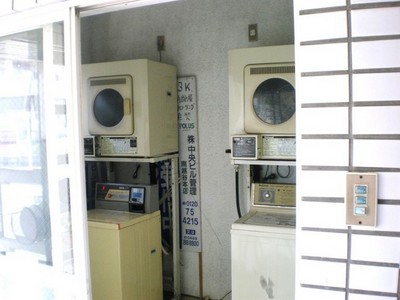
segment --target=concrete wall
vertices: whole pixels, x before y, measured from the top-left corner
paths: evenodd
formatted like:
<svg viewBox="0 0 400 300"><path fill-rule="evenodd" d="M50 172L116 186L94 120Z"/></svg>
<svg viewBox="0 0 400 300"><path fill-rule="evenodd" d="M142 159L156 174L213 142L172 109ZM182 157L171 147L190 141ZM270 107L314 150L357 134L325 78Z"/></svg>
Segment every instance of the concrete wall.
<svg viewBox="0 0 400 300"><path fill-rule="evenodd" d="M197 85L200 156L200 173L202 216L203 256L203 275L204 295L219 300L231 291L230 240L230 227L237 217L235 204L234 169L225 151L229 146L228 97L228 64L227 53L229 49L294 43L294 37L292 0L245 0L183 0L180 1L83 18L81 26L82 30L82 62L87 63L128 59L144 58L159 60L156 42L157 35L164 35L166 40L166 51L162 52L162 61L177 66L178 76L196 75ZM196 253L182 252L182 293L196 296L200 296L198 274L198 257ZM258 42L249 42L247 36L248 24L258 23L259 37Z"/></svg>
<svg viewBox="0 0 400 300"><path fill-rule="evenodd" d="M400 238L400 191L399 187L400 175L400 100L400 58L400 12L399 1L343 0L317 1L295 0L295 10L297 119L297 170L297 204L297 274L296 299L350 299L355 300L398 299ZM377 226L347 225L345 217L346 189L346 172L372 172L378 174L378 203Z"/></svg>

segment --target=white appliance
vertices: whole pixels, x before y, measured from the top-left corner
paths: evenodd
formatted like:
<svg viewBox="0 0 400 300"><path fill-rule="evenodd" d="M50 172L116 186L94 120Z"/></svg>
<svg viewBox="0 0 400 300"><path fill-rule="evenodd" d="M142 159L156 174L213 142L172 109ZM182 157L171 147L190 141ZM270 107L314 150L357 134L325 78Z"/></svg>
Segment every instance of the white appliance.
<svg viewBox="0 0 400 300"><path fill-rule="evenodd" d="M176 70L174 66L145 59L97 63L82 65L82 90L83 112L83 133L85 137L85 147L87 142L91 142L91 150L86 154L94 156L116 156L139 157L150 157L178 151L177 104Z"/></svg>
<svg viewBox="0 0 400 300"><path fill-rule="evenodd" d="M230 86L229 90L230 108L230 135L243 134L284 134L295 135L295 80L294 57L294 49L293 45L285 45L281 46L274 46L229 50L229 82Z"/></svg>
<svg viewBox="0 0 400 300"><path fill-rule="evenodd" d="M255 187L253 183L252 203L250 211L232 224L231 233L232 287L232 300L263 300L267 299L282 300L295 300L295 230L296 218L294 205L295 197L290 204L286 195L293 192L287 187L284 195L277 195L271 196L274 189L273 185ZM290 205L286 207L276 204L286 203ZM277 191L283 187L276 187ZM261 205L261 203L268 203L268 205Z"/></svg>

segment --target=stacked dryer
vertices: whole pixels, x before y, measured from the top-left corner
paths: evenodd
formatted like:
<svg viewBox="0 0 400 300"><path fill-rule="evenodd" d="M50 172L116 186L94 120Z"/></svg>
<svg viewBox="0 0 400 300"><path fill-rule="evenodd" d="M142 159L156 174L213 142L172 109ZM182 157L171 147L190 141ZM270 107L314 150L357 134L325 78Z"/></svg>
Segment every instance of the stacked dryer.
<svg viewBox="0 0 400 300"><path fill-rule="evenodd" d="M230 85L229 94L230 134L232 150L232 159L246 158L251 159L295 159L295 112L296 108L295 97L295 80L294 49L292 45L265 47L230 50L229 55L229 81ZM254 144L254 148L249 149L245 144Z"/></svg>

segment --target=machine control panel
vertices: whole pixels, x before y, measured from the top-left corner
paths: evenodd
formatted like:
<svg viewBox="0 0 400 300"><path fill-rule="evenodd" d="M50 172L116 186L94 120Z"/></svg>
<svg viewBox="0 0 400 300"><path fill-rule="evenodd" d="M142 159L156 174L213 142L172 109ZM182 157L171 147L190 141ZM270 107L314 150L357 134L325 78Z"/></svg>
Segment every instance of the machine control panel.
<svg viewBox="0 0 400 300"><path fill-rule="evenodd" d="M135 137L120 137L102 136L98 138L98 156L129 156L134 155L138 153L137 138Z"/></svg>
<svg viewBox="0 0 400 300"><path fill-rule="evenodd" d="M262 135L262 150L261 159L275 159L296 160L296 140L295 136Z"/></svg>
<svg viewBox="0 0 400 300"><path fill-rule="evenodd" d="M130 197L130 186L128 185L119 184L101 183L97 183L96 186L96 200L99 201L117 201L128 202Z"/></svg>
<svg viewBox="0 0 400 300"><path fill-rule="evenodd" d="M260 155L259 135L233 135L231 139L232 159L258 159Z"/></svg>
<svg viewBox="0 0 400 300"><path fill-rule="evenodd" d="M252 206L262 206L266 207L270 206L277 207L275 206L288 207L296 207L296 186L293 184L279 184L257 183L252 183Z"/></svg>
<svg viewBox="0 0 400 300"><path fill-rule="evenodd" d="M373 173L347 173L346 194L346 225L359 225L374 226L376 225L377 205L377 174Z"/></svg>
<svg viewBox="0 0 400 300"><path fill-rule="evenodd" d="M158 185L138 185L114 183L96 183L95 198L95 207L97 208L144 213L150 213L159 209L158 198Z"/></svg>
<svg viewBox="0 0 400 300"><path fill-rule="evenodd" d="M253 159L290 160L296 160L296 138L292 135L265 135L250 134L246 135L231 135L231 153L232 159Z"/></svg>

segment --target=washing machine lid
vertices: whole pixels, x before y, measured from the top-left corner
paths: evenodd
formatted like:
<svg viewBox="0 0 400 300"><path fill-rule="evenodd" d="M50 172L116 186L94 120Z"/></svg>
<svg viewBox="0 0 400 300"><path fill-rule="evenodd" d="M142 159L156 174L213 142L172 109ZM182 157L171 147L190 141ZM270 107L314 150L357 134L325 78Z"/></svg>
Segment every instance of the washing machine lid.
<svg viewBox="0 0 400 300"><path fill-rule="evenodd" d="M285 211L279 210L279 211L271 209L272 210L252 210L247 214L235 222L236 224L253 225L261 226L284 227L294 228L296 225L296 216L295 212L291 210Z"/></svg>

